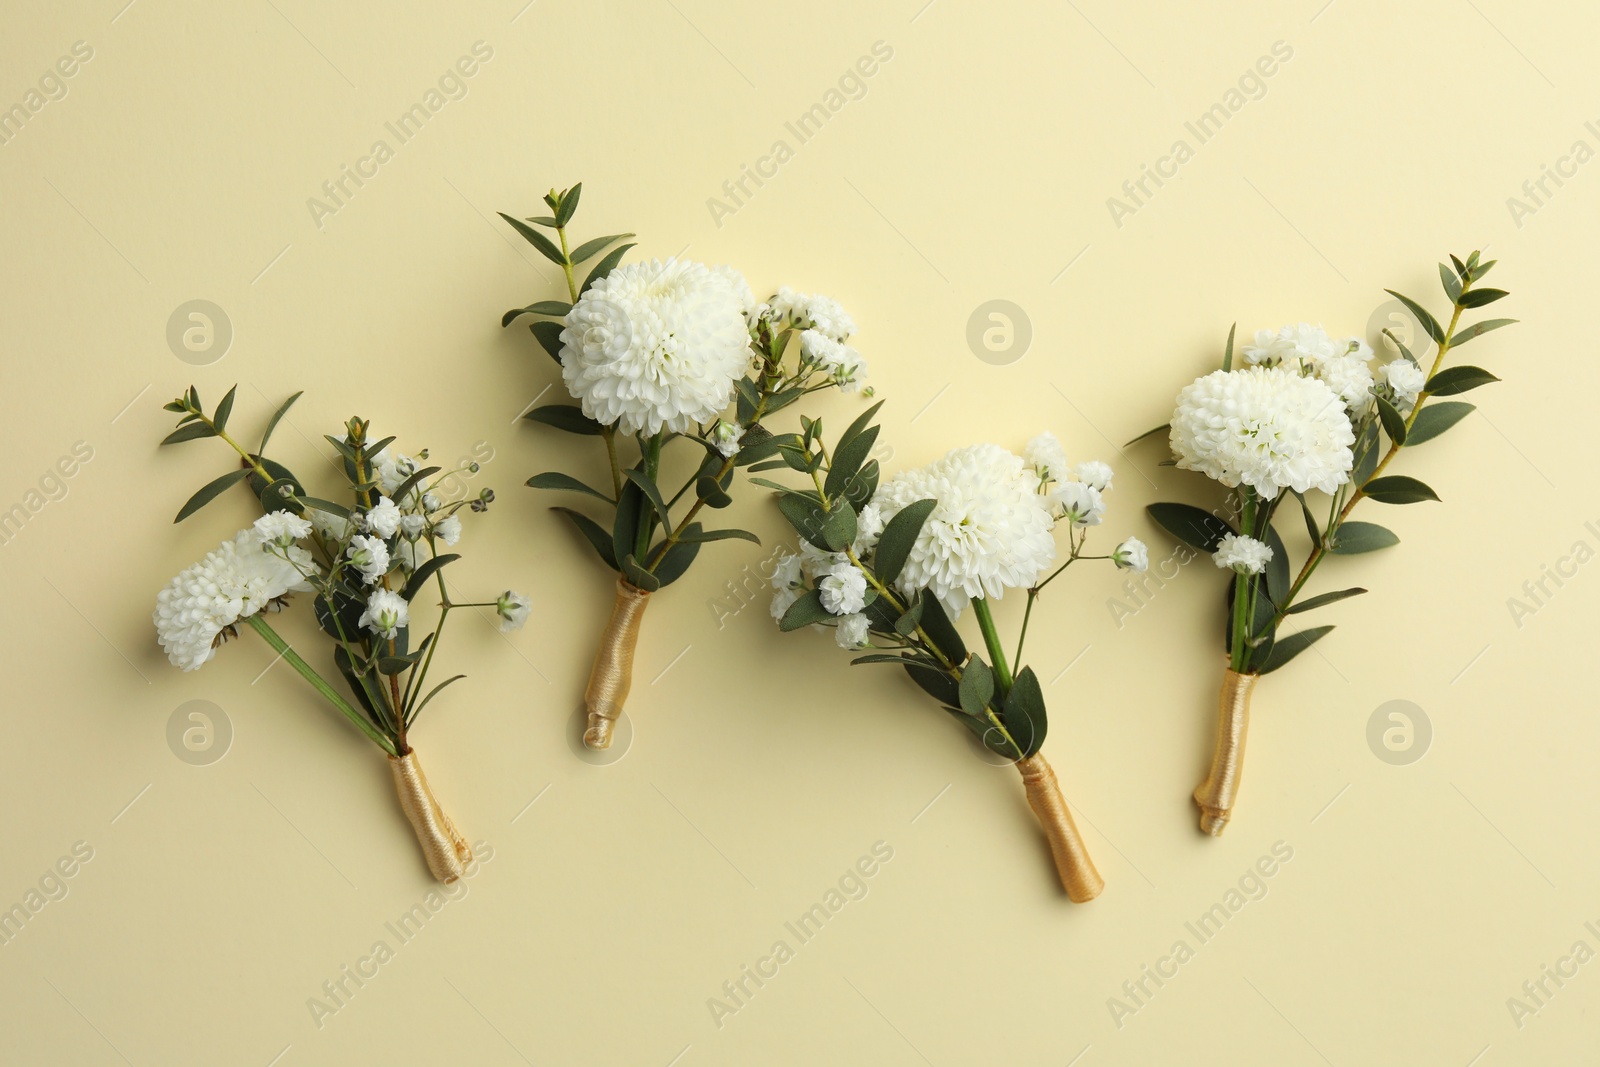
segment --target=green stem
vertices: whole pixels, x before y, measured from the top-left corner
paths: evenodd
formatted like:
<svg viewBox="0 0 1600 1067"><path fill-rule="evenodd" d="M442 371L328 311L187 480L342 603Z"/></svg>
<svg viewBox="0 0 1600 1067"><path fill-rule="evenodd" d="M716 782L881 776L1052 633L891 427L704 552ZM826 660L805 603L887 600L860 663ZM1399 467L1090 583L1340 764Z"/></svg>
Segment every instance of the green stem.
<svg viewBox="0 0 1600 1067"><path fill-rule="evenodd" d="M338 710L372 740L393 757L401 754L392 740L378 731L366 716L347 701L314 669L299 656L273 629L259 613L244 620L292 667Z"/></svg>
<svg viewBox="0 0 1600 1067"><path fill-rule="evenodd" d="M1235 589L1232 607L1232 630L1230 666L1237 673L1245 673L1249 652L1247 641L1252 608L1250 603L1251 575L1239 573L1235 578ZM1253 533L1256 508L1255 494L1247 485L1240 488L1241 497L1240 524L1242 530Z"/></svg>
<svg viewBox="0 0 1600 1067"><path fill-rule="evenodd" d="M992 661L991 665L996 678L1000 699L1004 699L1012 688L1013 680L995 623L986 600L981 597L973 597L971 602L988 651Z"/></svg>
<svg viewBox="0 0 1600 1067"><path fill-rule="evenodd" d="M640 508L634 555L635 560L642 563L646 559L655 518L654 508L647 500ZM652 436L644 450L644 472L651 483L655 483L658 477L665 429ZM663 524L667 524L667 519L662 517Z"/></svg>

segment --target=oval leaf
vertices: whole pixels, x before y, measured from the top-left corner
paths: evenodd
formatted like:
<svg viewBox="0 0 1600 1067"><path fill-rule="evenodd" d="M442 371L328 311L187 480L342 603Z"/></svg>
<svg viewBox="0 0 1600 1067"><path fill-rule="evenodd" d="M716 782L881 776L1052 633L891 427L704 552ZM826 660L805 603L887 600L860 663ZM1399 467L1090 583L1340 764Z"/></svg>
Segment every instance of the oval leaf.
<svg viewBox="0 0 1600 1067"><path fill-rule="evenodd" d="M1389 504L1408 504L1426 501L1436 501L1440 498L1429 486L1417 479L1398 475L1378 478L1367 483L1363 490L1366 496L1376 501Z"/></svg>
<svg viewBox="0 0 1600 1067"><path fill-rule="evenodd" d="M528 420L546 424L566 432L583 435L600 435L603 429L599 423L585 416L579 406L558 404L538 407L526 413L523 417Z"/></svg>
<svg viewBox="0 0 1600 1067"><path fill-rule="evenodd" d="M927 498L910 504L894 515L885 525L874 553L874 568L880 580L886 585L894 583L903 569L922 527L938 502L935 498Z"/></svg>
<svg viewBox="0 0 1600 1067"><path fill-rule="evenodd" d="M1425 391L1432 396L1456 395L1487 384L1500 381L1497 377L1479 367L1465 365L1445 369L1430 379L1425 387Z"/></svg>
<svg viewBox="0 0 1600 1067"><path fill-rule="evenodd" d="M243 480L251 471L247 467L230 472L214 480L201 488L185 503L174 519L174 523L180 522L200 509L227 489Z"/></svg>
<svg viewBox="0 0 1600 1067"><path fill-rule="evenodd" d="M1339 526L1334 536L1334 543L1329 550L1335 554L1350 555L1373 551L1399 544L1400 540L1396 534L1378 524L1355 521L1348 521Z"/></svg>
<svg viewBox="0 0 1600 1067"><path fill-rule="evenodd" d="M1473 404L1456 400L1427 404L1418 411L1405 442L1406 447L1412 447L1433 439L1452 427L1476 408Z"/></svg>
<svg viewBox="0 0 1600 1067"><path fill-rule="evenodd" d="M1147 505L1147 512L1157 523L1182 542L1208 553L1215 552L1223 537L1233 531L1231 525L1208 512L1188 504L1164 502Z"/></svg>

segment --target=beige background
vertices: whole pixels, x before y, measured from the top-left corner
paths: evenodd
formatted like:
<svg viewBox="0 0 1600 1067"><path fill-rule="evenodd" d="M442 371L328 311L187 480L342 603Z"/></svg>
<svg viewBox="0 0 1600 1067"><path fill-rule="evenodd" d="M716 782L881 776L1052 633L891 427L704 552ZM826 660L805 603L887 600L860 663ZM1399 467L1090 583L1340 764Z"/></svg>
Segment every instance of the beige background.
<svg viewBox="0 0 1600 1067"><path fill-rule="evenodd" d="M0 1026L10 1063L51 1064L629 1063L634 1064L1574 1064L1592 1056L1600 964L1588 963L1519 1030L1506 1001L1600 925L1593 647L1600 579L1584 567L1519 627L1506 602L1582 543L1600 548L1592 450L1574 437L1594 417L1591 303L1600 168L1582 168L1519 226L1505 202L1580 139L1599 148L1593 17L1497 0L1227 5L820 3L766 13L710 0L422 5L113 1L12 7L0 45L0 106L18 102L80 40L94 55L0 152L5 420L0 510L21 502L80 440L94 455L0 552L7 690L0 761L0 905L16 903L80 840L94 856L0 953ZM493 218L540 213L539 192L584 180L583 234L638 230L644 252L736 263L759 290L785 283L836 295L859 320L897 466L984 437L1015 447L1043 427L1118 470L1102 545L1131 532L1169 552L1141 510L1153 498L1206 499L1207 485L1112 447L1165 419L1175 390L1215 362L1224 333L1304 318L1360 333L1389 285L1439 303L1434 260L1488 245L1520 326L1475 342L1469 355L1506 378L1450 437L1403 458L1446 502L1361 516L1399 529L1399 550L1327 565L1321 589L1360 583L1373 593L1322 613L1341 629L1260 691L1239 817L1221 842L1200 838L1187 794L1202 771L1219 668L1219 576L1202 561L1118 627L1108 607L1122 576L1089 569L1051 590L1030 645L1054 719L1047 746L1109 886L1092 906L1065 903L1014 774L984 765L953 724L896 673L851 668L824 637L779 637L764 607L720 598L771 550L737 542L714 547L648 614L626 758L600 769L575 758L566 736L608 598L607 579L523 479L540 469L598 470L586 443L515 421L556 375L524 329L500 330L503 309L558 294L556 272ZM452 631L447 665L471 674L428 712L416 738L447 807L493 860L320 1029L306 1003L431 890L377 754L248 634L196 675L167 667L147 619L160 585L253 514L241 493L175 529L169 518L193 488L229 466L216 442L158 451L167 400L193 380L210 404L240 381L236 426L251 433L290 391L306 389L274 451L309 477L323 468L320 435L354 412L450 459L486 441L499 505L470 527L454 580L464 592L528 591L539 615L506 641L481 617ZM894 860L720 1030L706 1006L880 840ZM1117 227L1105 203L1281 40L1294 54L1155 197ZM167 318L192 298L225 308L235 339L220 362L192 368L168 350ZM1391 767L1368 749L1367 719L1390 699L1420 705L1435 731L1425 759ZM192 767L168 750L167 720L190 699L218 704L235 731L223 760ZM1026 310L1032 348L1004 367L978 360L964 338L973 309L998 297ZM494 54L409 144L383 130L479 40ZM880 40L894 55L808 144L784 130ZM1185 930L1281 840L1294 855L1208 945ZM319 229L306 202L382 137L396 154ZM706 202L782 137L794 157L719 228ZM1119 1028L1107 1001L1182 938L1195 957ZM783 527L771 504L746 490L731 516L774 543ZM836 427L861 401L830 396L819 408Z"/></svg>

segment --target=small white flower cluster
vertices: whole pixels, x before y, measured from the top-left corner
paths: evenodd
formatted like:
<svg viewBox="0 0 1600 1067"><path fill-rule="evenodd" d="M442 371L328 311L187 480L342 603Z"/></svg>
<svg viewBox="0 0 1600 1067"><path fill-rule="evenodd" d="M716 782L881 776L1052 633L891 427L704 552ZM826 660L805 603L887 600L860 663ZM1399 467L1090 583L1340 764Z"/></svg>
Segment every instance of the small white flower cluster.
<svg viewBox="0 0 1600 1067"><path fill-rule="evenodd" d="M1356 336L1336 341L1319 326L1300 323L1281 327L1278 331L1262 330L1256 331L1254 343L1243 346L1242 354L1250 364L1262 366L1285 366L1320 379L1342 398L1351 413L1360 415L1375 396L1386 392L1388 398L1402 408L1413 405L1426 383L1426 375L1412 359L1402 355L1383 364L1374 375L1371 363L1374 354L1370 346Z"/></svg>
<svg viewBox="0 0 1600 1067"><path fill-rule="evenodd" d="M243 530L179 574L158 595L153 617L159 640L171 663L186 671L196 670L213 657L220 636L240 620L250 617L287 593L309 591L306 579L315 567L309 554L290 540L283 542L304 520L282 521L275 512L260 519L254 528Z"/></svg>
<svg viewBox="0 0 1600 1067"><path fill-rule="evenodd" d="M752 360L748 316L754 302L744 278L730 267L711 268L690 260L642 261L619 266L588 289L568 313L560 336L563 382L589 418L626 434L689 433L717 417L733 399L736 383Z"/></svg>
<svg viewBox="0 0 1600 1067"><path fill-rule="evenodd" d="M723 457L731 458L738 453L745 428L738 421L730 422L720 418L713 427L709 436L711 442Z"/></svg>
<svg viewBox="0 0 1600 1067"><path fill-rule="evenodd" d="M867 374L866 359L847 342L856 330L854 321L838 302L827 296L801 293L786 286L780 288L771 301L756 307L753 321L766 320L774 332L787 326L798 330L803 364L824 373L845 392L858 392Z"/></svg>
<svg viewBox="0 0 1600 1067"><path fill-rule="evenodd" d="M1078 528L1101 524L1105 511L1102 494L1112 487L1113 472L1108 465L1100 461L1088 461L1073 467L1069 465L1063 448L1054 434L1047 431L1029 441L1024 452L1025 459L1039 479L1039 492L1043 494L1055 519L1065 519Z"/></svg>
<svg viewBox="0 0 1600 1067"><path fill-rule="evenodd" d="M1213 556L1214 565L1222 569L1230 569L1240 574L1261 574L1274 555L1272 548L1263 542L1249 536L1230 533L1223 536Z"/></svg>
<svg viewBox="0 0 1600 1067"><path fill-rule="evenodd" d="M799 554L786 553L777 563L771 581L775 591L771 609L773 618L780 621L802 594L814 584L824 608L836 618L833 627L836 641L842 648L853 649L864 647L869 641L869 621L863 610L867 601L867 582L865 574L843 552L829 553L802 542ZM859 559L861 553L868 550L859 539L852 547Z"/></svg>

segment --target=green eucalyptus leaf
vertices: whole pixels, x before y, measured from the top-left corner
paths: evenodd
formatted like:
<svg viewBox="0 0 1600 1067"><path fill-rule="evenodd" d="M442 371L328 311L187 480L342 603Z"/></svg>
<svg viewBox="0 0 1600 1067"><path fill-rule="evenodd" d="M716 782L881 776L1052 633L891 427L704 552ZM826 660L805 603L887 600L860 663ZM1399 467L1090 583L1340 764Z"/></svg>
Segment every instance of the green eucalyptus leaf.
<svg viewBox="0 0 1600 1067"><path fill-rule="evenodd" d="M1457 348L1471 340L1484 334L1516 323L1520 320L1506 318L1485 320L1466 327L1459 327L1456 333L1452 337L1452 348Z"/></svg>
<svg viewBox="0 0 1600 1067"><path fill-rule="evenodd" d="M899 576L927 519L938 503L937 499L927 498L913 503L900 510L885 525L874 553L874 569L884 585L892 585Z"/></svg>
<svg viewBox="0 0 1600 1067"><path fill-rule="evenodd" d="M1500 381L1496 376L1479 367L1464 365L1448 368L1441 371L1428 380L1424 390L1431 396L1446 396L1459 394L1484 385Z"/></svg>
<svg viewBox="0 0 1600 1067"><path fill-rule="evenodd" d="M1334 542L1329 551L1336 554L1353 555L1377 550L1398 544L1400 539L1393 532L1378 524L1355 521L1347 521L1338 526L1334 536Z"/></svg>
<svg viewBox="0 0 1600 1067"><path fill-rule="evenodd" d="M984 713L995 693L996 683L992 670L981 657L974 656L963 668L959 685L959 699L961 708L970 715L979 716Z"/></svg>
<svg viewBox="0 0 1600 1067"><path fill-rule="evenodd" d="M444 554L429 558L416 569L408 580L402 591L403 598L409 602L417 596L429 579L446 565L460 558L460 554Z"/></svg>
<svg viewBox="0 0 1600 1067"><path fill-rule="evenodd" d="M529 329L540 345L557 364L561 366L562 354L562 348L561 333L564 328L562 322L545 320L531 324Z"/></svg>
<svg viewBox="0 0 1600 1067"><path fill-rule="evenodd" d="M842 552L849 548L857 538L858 522L856 512L846 500L839 498L834 500L825 518L822 533L823 540L831 550Z"/></svg>
<svg viewBox="0 0 1600 1067"><path fill-rule="evenodd" d="M1436 343L1443 344L1446 339L1444 331L1434 316L1418 303L1410 298L1394 290L1384 290L1409 309L1430 336Z"/></svg>
<svg viewBox="0 0 1600 1067"><path fill-rule="evenodd" d="M1383 397L1379 396L1375 398L1380 418L1384 431L1395 444L1402 445L1406 442L1407 430L1405 420L1392 403Z"/></svg>
<svg viewBox="0 0 1600 1067"><path fill-rule="evenodd" d="M710 507L719 509L729 506L732 502L732 498L719 484L716 478L709 476L701 476L696 480L695 489L697 498Z"/></svg>
<svg viewBox="0 0 1600 1067"><path fill-rule="evenodd" d="M1408 476L1396 475L1374 479L1365 485L1363 491L1366 496L1378 502L1389 504L1408 504L1426 501L1436 501L1440 499L1433 489L1417 479Z"/></svg>
<svg viewBox="0 0 1600 1067"><path fill-rule="evenodd" d="M635 236L632 232L598 237L585 242L577 247L572 253L571 261L574 265L584 262L598 253L613 242L618 240Z"/></svg>
<svg viewBox="0 0 1600 1067"><path fill-rule="evenodd" d="M1295 614L1311 610L1355 596L1363 594L1367 592L1366 588L1355 587L1321 594L1290 607L1284 614Z"/></svg>
<svg viewBox="0 0 1600 1067"><path fill-rule="evenodd" d="M627 580L637 588L646 592L655 592L661 587L661 580L654 574L646 570L639 564L634 555L630 553L624 556L622 560L622 571Z"/></svg>
<svg viewBox="0 0 1600 1067"><path fill-rule="evenodd" d="M191 496L176 515L174 523L180 522L196 512L227 489L244 480L250 473L249 468L241 468L230 472L208 483Z"/></svg>
<svg viewBox="0 0 1600 1067"><path fill-rule="evenodd" d="M1278 640L1258 673L1267 674L1279 669L1334 629L1332 624L1303 630Z"/></svg>
<svg viewBox="0 0 1600 1067"><path fill-rule="evenodd" d="M1412 447L1433 439L1448 430L1476 408L1473 404L1459 401L1444 401L1425 404L1417 413L1405 443L1407 447Z"/></svg>
<svg viewBox="0 0 1600 1067"><path fill-rule="evenodd" d="M582 435L600 435L603 431L601 424L585 416L578 405L556 404L538 407L526 413L523 417L528 420L542 423L567 432Z"/></svg>
<svg viewBox="0 0 1600 1067"><path fill-rule="evenodd" d="M579 512L565 507L553 507L552 510L566 516L590 544L605 564L613 570L620 570L615 553L612 536L593 520Z"/></svg>
<svg viewBox="0 0 1600 1067"><path fill-rule="evenodd" d="M1235 532L1230 524L1206 511L1191 505L1172 502L1161 502L1147 506L1147 512L1157 523L1182 542L1205 552L1215 552L1222 539L1227 533Z"/></svg>
<svg viewBox="0 0 1600 1067"><path fill-rule="evenodd" d="M562 301L551 301L547 300L536 302L525 307L508 310L502 317L502 327L509 326L511 322L520 316L527 314L548 316L563 317L570 311L572 305Z"/></svg>
<svg viewBox="0 0 1600 1067"><path fill-rule="evenodd" d="M556 265L566 267L568 262L560 249L545 236L520 220L500 212L500 217L508 223L543 255Z"/></svg>
<svg viewBox="0 0 1600 1067"><path fill-rule="evenodd" d="M556 210L554 218L555 224L559 227L564 227L570 222L578 206L581 194L582 184L581 182L574 185L560 200L560 205Z"/></svg>
<svg viewBox="0 0 1600 1067"><path fill-rule="evenodd" d="M1470 290L1460 295L1459 304L1464 308L1478 308L1500 300L1510 294L1505 290L1490 288Z"/></svg>
<svg viewBox="0 0 1600 1067"><path fill-rule="evenodd" d="M218 406L212 420L219 434L225 430L234 405L238 385L234 385L228 391Z"/></svg>
<svg viewBox="0 0 1600 1067"><path fill-rule="evenodd" d="M287 412L299 398L303 395L303 391L297 391L285 400L274 413L269 420L263 433L257 453L264 453L268 442L275 429Z"/></svg>
<svg viewBox="0 0 1600 1067"><path fill-rule="evenodd" d="M813 589L803 593L788 609L779 623L781 631L788 632L812 625L829 621L835 618L822 604L819 591Z"/></svg>
<svg viewBox="0 0 1600 1067"><path fill-rule="evenodd" d="M1024 667L1017 675L1005 700L1002 721L1020 748L1023 757L1031 757L1041 749L1047 732L1047 721L1045 705L1041 687L1031 667Z"/></svg>
<svg viewBox="0 0 1600 1067"><path fill-rule="evenodd" d="M828 551L832 551L824 535L827 517L820 504L809 496L797 493L787 493L778 499L779 510L801 537L816 547Z"/></svg>
<svg viewBox="0 0 1600 1067"><path fill-rule="evenodd" d="M216 431L204 422L192 422L180 427L168 435L160 442L162 446L217 436Z"/></svg>
<svg viewBox="0 0 1600 1067"><path fill-rule="evenodd" d="M632 243L618 246L601 259L587 277L580 291L580 295L585 292L596 282L608 275L619 263L628 250L636 246Z"/></svg>

